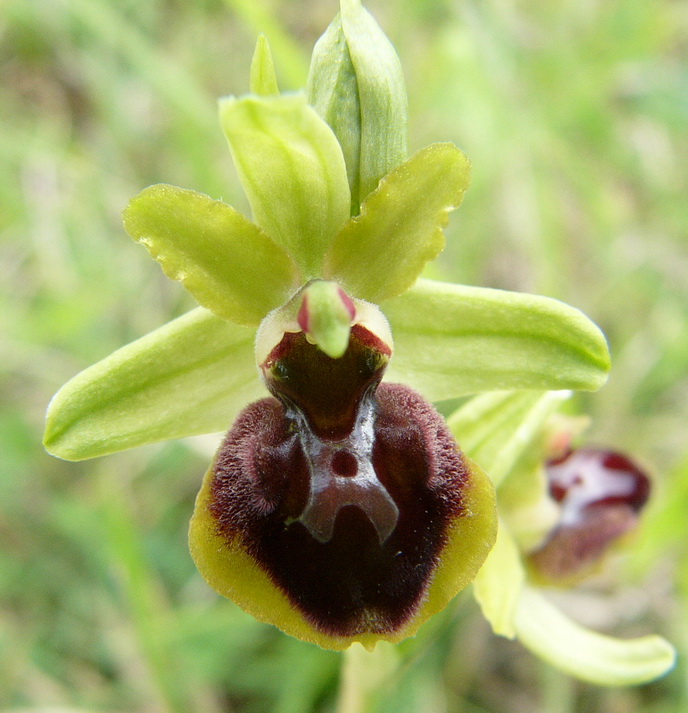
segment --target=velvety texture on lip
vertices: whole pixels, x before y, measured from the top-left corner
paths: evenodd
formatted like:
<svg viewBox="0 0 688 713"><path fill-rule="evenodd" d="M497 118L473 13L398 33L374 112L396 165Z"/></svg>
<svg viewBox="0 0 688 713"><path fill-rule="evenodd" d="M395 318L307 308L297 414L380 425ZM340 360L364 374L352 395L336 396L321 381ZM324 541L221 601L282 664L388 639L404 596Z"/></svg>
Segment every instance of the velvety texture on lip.
<svg viewBox="0 0 688 713"><path fill-rule="evenodd" d="M338 512L330 541L320 543L298 519L307 502L309 476L301 444L285 415L284 407L274 398L253 403L237 420L219 453L214 470L211 510L223 537L232 543L238 537L246 551L266 570L273 581L316 628L336 636L349 636L364 632L386 633L402 626L418 609L446 540L447 525L462 512L462 488L470 473L438 413L409 387L385 383L378 388L373 463L378 478L398 507L399 519L391 535L382 543L372 522L361 508L347 504Z"/></svg>
<svg viewBox="0 0 688 713"><path fill-rule="evenodd" d="M359 329L353 333L350 348L342 359L332 360L299 335L289 334L270 364L271 372L283 375L291 372L278 366L296 353L310 369L290 382L287 399L266 398L247 407L227 435L214 464L209 508L221 538L233 546L237 541L312 625L322 632L339 638L364 633L390 633L404 626L421 605L446 541L451 522L463 514L463 490L470 477L469 468L439 413L414 390L398 384L377 385L383 369L371 334ZM312 422L322 424L320 409L328 409L330 391L347 417L332 428L312 428ZM314 507L327 509L325 526L306 514L317 482L320 493ZM371 474L356 487L347 487L365 470ZM280 382L270 382L274 392L280 394ZM336 439L321 434L336 433Z"/></svg>

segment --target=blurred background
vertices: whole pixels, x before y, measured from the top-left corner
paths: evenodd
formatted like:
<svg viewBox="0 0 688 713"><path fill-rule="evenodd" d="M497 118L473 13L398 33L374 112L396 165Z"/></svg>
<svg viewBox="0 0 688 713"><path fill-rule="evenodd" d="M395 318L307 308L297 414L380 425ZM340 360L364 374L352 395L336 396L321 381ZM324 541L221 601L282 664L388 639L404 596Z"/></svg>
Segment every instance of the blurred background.
<svg viewBox="0 0 688 713"><path fill-rule="evenodd" d="M120 214L129 199L150 183L166 182L198 190L247 210L216 117L216 97L247 90L249 61L258 31L268 35L283 89L304 86L311 47L337 10L335 0L3 0L0 8L0 712L301 713L334 711L340 658L260 625L209 590L196 572L186 548L186 527L208 458L198 443L171 442L76 465L53 459L41 447L42 421L50 396L76 372L191 307L192 302L123 231ZM688 419L688 140L688 4L680 0L393 0L369 0L368 6L397 47L409 84L411 150L441 139L457 142L473 161L473 185L448 228L448 247L431 274L447 280L548 294L580 307L605 330L615 365L604 390L580 398L579 407L593 417L590 440L625 450L652 468L656 489L639 536L607 577L572 597L573 612L584 622L620 636L662 632L681 652L677 670L661 681L635 689L602 689L580 684L546 667L516 643L494 638L468 595L430 622L418 638L397 648L402 666L383 684L373 710L400 713L573 713L678 713L688 711L688 684L683 658L688 650L688 449L685 436Z"/></svg>

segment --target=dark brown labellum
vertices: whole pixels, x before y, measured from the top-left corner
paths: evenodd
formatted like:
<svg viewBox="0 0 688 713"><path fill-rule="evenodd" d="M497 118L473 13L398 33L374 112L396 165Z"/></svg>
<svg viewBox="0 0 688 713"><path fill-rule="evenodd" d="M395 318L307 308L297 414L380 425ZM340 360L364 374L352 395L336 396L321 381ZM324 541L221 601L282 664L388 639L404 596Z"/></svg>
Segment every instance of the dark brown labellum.
<svg viewBox="0 0 688 713"><path fill-rule="evenodd" d="M646 474L626 456L612 451L596 448L583 448L567 452L564 456L548 463L547 470L551 497L562 506L559 523L542 546L530 556L531 565L542 575L551 580L564 580L584 573L597 562L613 543L636 526L638 514L649 498L650 482Z"/></svg>
<svg viewBox="0 0 688 713"><path fill-rule="evenodd" d="M349 348L341 359L332 359L308 342L303 333L287 333L262 366L272 398L266 398L245 408L228 434L215 462L210 509L223 540L241 545L314 628L333 636L394 632L405 625L422 604L447 537L450 523L463 512L462 490L471 474L442 418L417 392L398 384L379 384L390 350L366 329L357 324L352 330Z"/></svg>

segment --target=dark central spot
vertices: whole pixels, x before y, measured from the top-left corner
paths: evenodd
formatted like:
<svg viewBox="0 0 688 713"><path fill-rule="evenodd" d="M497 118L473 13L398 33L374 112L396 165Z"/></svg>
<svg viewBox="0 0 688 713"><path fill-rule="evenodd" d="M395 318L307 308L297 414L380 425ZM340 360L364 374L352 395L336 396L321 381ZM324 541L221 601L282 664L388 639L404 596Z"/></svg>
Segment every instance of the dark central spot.
<svg viewBox="0 0 688 713"><path fill-rule="evenodd" d="M336 452L332 458L331 465L333 472L337 475L343 477L355 477L358 471L358 465L354 456L349 451L341 450Z"/></svg>

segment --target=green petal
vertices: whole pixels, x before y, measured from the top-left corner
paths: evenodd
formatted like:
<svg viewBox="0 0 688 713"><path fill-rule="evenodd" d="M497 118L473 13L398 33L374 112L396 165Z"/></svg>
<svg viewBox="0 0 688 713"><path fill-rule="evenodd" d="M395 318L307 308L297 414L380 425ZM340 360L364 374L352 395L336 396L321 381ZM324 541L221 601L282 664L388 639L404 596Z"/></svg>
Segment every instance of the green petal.
<svg viewBox="0 0 688 713"><path fill-rule="evenodd" d="M470 164L461 151L452 144L432 144L421 150L385 177L377 188L363 203L360 216L350 221L336 237L326 259L325 275L341 281L347 291L359 298L378 303L401 294L413 284L427 262L435 258L444 247L443 229L448 219L448 213L459 205L469 182Z"/></svg>
<svg viewBox="0 0 688 713"><path fill-rule="evenodd" d="M599 634L584 628L567 617L536 590L525 587L522 592L516 614L516 630L520 641L533 652L564 672L595 684L613 686L621 686L645 683L665 674L675 665L675 652L672 646L659 636L649 636L627 640L623 640Z"/></svg>
<svg viewBox="0 0 688 713"><path fill-rule="evenodd" d="M516 632L514 621L516 609L525 579L525 574L516 543L506 527L500 522L495 544L474 581L474 595L482 610L483 614L490 624L495 634L514 639Z"/></svg>
<svg viewBox="0 0 688 713"><path fill-rule="evenodd" d="M149 187L131 201L124 213L125 230L136 240L146 246L153 258L159 262L167 276L181 282L200 304L225 319L246 325L257 325L267 313L283 303L298 284L298 272L290 256L255 225L227 204L191 190L162 184Z"/></svg>
<svg viewBox="0 0 688 713"><path fill-rule="evenodd" d="M499 486L525 453L537 449L542 439L542 429L547 419L570 394L565 391L546 392L532 391L511 391L507 392L490 392L473 397L448 418L448 424L464 452L479 464L487 472L495 486Z"/></svg>
<svg viewBox="0 0 688 713"><path fill-rule="evenodd" d="M384 304L382 308L391 323L396 349L387 374L388 380L404 382L417 389L430 400L443 400L484 390L523 389L553 390L566 389L595 390L605 382L610 365L606 342L600 330L581 312L554 299L518 293L419 280L414 287L403 295Z"/></svg>
<svg viewBox="0 0 688 713"><path fill-rule="evenodd" d="M157 441L226 430L240 409L265 393L257 374L253 354L255 330L228 323L202 308L197 308L123 348L77 375L56 394L49 406L44 443L47 450L58 457L70 460L82 460Z"/></svg>
<svg viewBox="0 0 688 713"><path fill-rule="evenodd" d="M342 151L331 129L306 102L302 94L276 97L230 97L220 101L220 117L239 176L250 203L255 221L268 235L289 252L304 273L304 278L320 276L322 259L334 236L349 217L350 195Z"/></svg>

